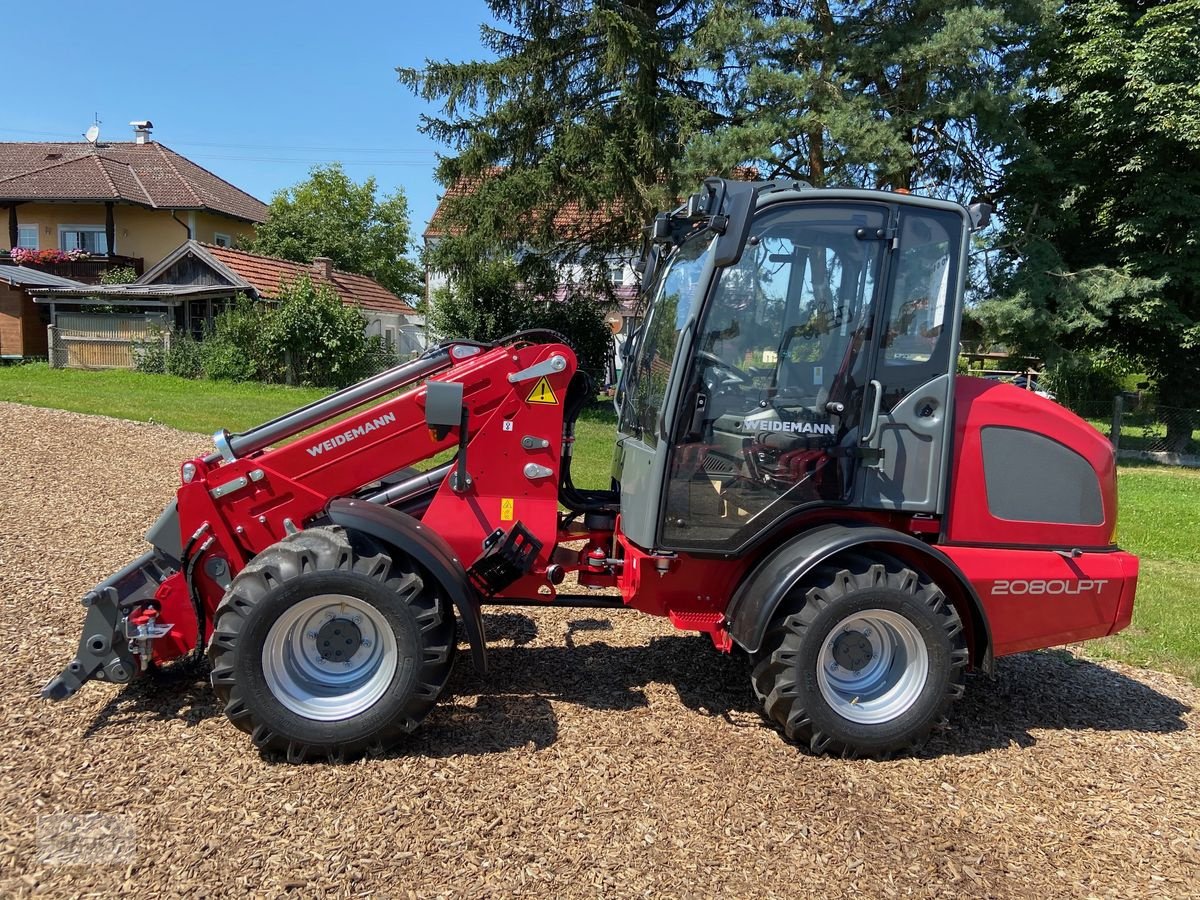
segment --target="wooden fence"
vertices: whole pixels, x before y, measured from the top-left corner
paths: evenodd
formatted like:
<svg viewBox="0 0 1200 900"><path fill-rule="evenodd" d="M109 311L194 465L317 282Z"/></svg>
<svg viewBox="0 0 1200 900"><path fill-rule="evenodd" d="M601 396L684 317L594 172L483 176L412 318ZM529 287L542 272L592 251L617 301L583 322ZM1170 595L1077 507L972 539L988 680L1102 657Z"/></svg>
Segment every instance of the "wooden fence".
<svg viewBox="0 0 1200 900"><path fill-rule="evenodd" d="M55 368L71 368L94 369L119 368L131 369L135 367L135 346L169 341L168 322L166 316L146 315L91 315L83 313L59 313L55 324L48 327L49 364Z"/></svg>

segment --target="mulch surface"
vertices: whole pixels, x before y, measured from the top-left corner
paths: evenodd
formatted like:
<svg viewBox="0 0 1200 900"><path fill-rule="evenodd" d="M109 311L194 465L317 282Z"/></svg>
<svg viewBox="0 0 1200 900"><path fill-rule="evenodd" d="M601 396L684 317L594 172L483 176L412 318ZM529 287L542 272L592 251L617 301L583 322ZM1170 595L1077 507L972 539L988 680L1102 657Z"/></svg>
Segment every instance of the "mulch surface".
<svg viewBox="0 0 1200 900"><path fill-rule="evenodd" d="M79 599L88 588L142 551L141 536L173 492L179 462L205 447L205 438L161 427L0 403L0 825L0 896L516 896L857 897L1195 896L1200 894L1200 691L1175 677L1050 651L1001 660L996 679L973 678L952 722L919 756L882 763L814 758L784 742L758 715L744 660L715 653L707 639L676 632L667 623L631 612L505 611L487 615L494 671L485 679L474 673L464 652L442 703L409 742L386 756L342 766L321 763L293 766L262 756L224 719L201 675L185 672L121 689L93 682L64 704L42 702L36 693L73 655L83 614Z"/></svg>

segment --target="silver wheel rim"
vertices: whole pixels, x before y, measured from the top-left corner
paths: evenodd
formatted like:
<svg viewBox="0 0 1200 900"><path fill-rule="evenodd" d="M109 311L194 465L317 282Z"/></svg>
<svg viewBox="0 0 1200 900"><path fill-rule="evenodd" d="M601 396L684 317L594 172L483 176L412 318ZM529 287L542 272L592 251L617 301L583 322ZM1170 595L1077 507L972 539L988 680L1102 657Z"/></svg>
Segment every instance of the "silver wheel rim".
<svg viewBox="0 0 1200 900"><path fill-rule="evenodd" d="M397 644L389 623L375 607L360 598L338 594L323 594L304 599L283 612L271 626L261 655L265 680L274 697L290 711L309 719L321 721L343 720L362 713L376 703L392 683L397 669ZM338 644L332 648L326 641Z"/></svg>
<svg viewBox="0 0 1200 900"><path fill-rule="evenodd" d="M925 643L915 625L907 618L891 610L871 609L855 613L841 620L825 638L818 655L817 680L822 697L839 716L858 724L879 724L895 719L910 709L921 695L929 676L929 657Z"/></svg>

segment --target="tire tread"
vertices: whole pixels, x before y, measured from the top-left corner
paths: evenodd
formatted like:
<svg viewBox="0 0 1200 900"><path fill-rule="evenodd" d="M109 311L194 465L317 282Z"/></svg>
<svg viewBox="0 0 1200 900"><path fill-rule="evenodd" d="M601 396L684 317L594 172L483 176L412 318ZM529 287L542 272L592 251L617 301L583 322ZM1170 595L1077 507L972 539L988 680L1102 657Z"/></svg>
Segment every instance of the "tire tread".
<svg viewBox="0 0 1200 900"><path fill-rule="evenodd" d="M764 717L782 730L787 739L819 755L838 755L849 758L867 755L877 759L890 758L895 752L919 750L932 730L890 746L866 751L816 728L797 688L798 669L797 664L806 635L820 613L846 596L862 590L885 588L902 591L916 597L939 618L951 646L949 679L933 718L935 727L944 725L949 706L964 694L964 676L969 660L963 623L956 608L935 584L899 561L890 558L847 555L817 569L803 594L795 590L784 599L767 630L759 653L754 656L751 677L752 687L763 706Z"/></svg>
<svg viewBox="0 0 1200 900"><path fill-rule="evenodd" d="M320 527L294 533L263 551L238 573L215 612L207 652L212 666L210 680L230 722L250 737L259 750L283 754L290 763L315 758L343 761L367 753L379 754L415 728L431 710L448 678L456 651L456 626L452 608L436 591L427 589L420 574L382 552L363 555L356 553L346 532L338 527ZM359 573L388 586L412 610L425 642L419 661L421 669L410 701L387 726L364 738L346 743L330 744L307 742L278 734L257 719L235 678L235 662L239 637L256 605L271 591L299 575L334 571Z"/></svg>

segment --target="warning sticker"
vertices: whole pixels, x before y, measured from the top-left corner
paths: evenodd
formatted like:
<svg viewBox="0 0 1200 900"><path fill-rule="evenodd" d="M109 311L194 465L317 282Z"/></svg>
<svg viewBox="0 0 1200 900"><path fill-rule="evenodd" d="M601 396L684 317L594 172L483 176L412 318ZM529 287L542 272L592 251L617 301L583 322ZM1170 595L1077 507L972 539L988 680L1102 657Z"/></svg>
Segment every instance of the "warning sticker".
<svg viewBox="0 0 1200 900"><path fill-rule="evenodd" d="M558 405L559 401L546 377L542 376L535 384L527 399L528 403L552 405Z"/></svg>
<svg viewBox="0 0 1200 900"><path fill-rule="evenodd" d="M514 517L514 502L513 498L501 498L501 508L500 517L501 521L512 521Z"/></svg>

